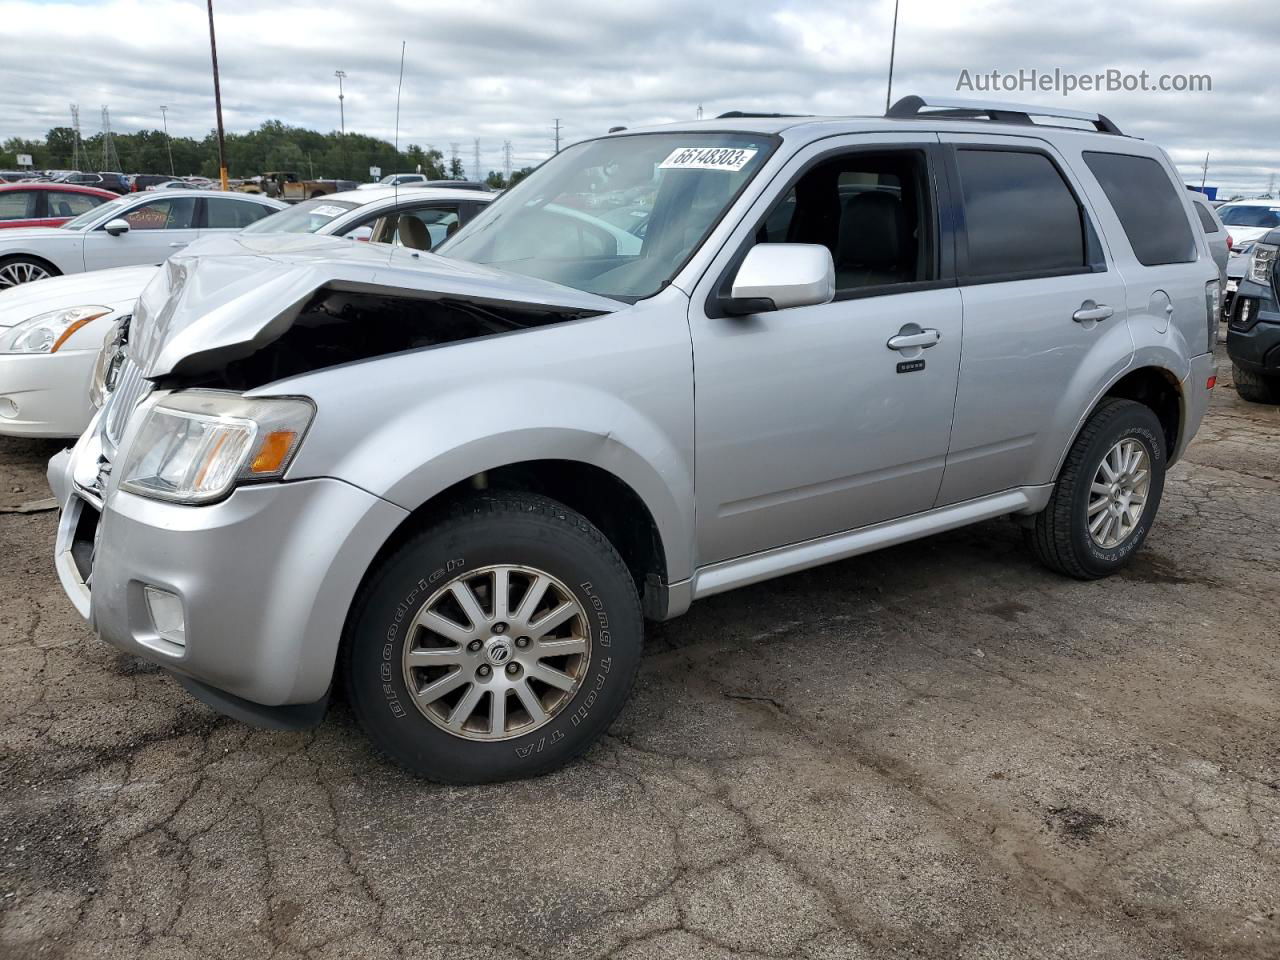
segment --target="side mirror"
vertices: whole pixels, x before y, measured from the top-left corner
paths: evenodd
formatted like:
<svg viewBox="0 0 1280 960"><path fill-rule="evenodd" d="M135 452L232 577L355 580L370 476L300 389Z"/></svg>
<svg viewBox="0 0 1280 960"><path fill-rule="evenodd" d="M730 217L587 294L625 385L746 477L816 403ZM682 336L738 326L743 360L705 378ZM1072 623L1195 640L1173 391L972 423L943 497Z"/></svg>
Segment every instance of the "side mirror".
<svg viewBox="0 0 1280 960"><path fill-rule="evenodd" d="M832 302L835 292L834 264L828 247L818 244L761 243L753 246L737 270L729 296L721 298L721 307L727 315L742 315Z"/></svg>
<svg viewBox="0 0 1280 960"><path fill-rule="evenodd" d="M104 231L112 236L119 236L129 232L130 228L128 221L122 218L117 218L109 221L104 225Z"/></svg>

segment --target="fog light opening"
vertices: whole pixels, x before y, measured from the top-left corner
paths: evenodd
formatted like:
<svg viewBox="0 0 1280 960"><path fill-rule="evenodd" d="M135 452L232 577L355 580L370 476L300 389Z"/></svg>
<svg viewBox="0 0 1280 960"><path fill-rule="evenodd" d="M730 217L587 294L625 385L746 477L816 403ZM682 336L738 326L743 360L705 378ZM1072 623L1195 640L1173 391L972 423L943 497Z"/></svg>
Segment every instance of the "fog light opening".
<svg viewBox="0 0 1280 960"><path fill-rule="evenodd" d="M0 417L7 419L16 419L20 412L17 403L9 397L0 397Z"/></svg>
<svg viewBox="0 0 1280 960"><path fill-rule="evenodd" d="M156 634L162 639L176 646L185 648L185 615L181 598L172 592L153 586L145 586L144 591L147 606Z"/></svg>

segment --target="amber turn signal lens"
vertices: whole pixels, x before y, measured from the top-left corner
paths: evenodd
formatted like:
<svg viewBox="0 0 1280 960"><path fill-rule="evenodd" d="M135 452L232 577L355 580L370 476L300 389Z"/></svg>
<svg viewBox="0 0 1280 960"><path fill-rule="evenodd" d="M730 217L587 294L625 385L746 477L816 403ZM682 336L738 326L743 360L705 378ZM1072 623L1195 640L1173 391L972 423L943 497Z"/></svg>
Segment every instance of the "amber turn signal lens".
<svg viewBox="0 0 1280 960"><path fill-rule="evenodd" d="M293 430L278 430L268 434L263 438L256 455L250 464L250 472L254 474L271 474L279 471L298 435Z"/></svg>
<svg viewBox="0 0 1280 960"><path fill-rule="evenodd" d="M93 320L105 314L95 314L78 320L69 325L55 341L49 351L51 353L57 352L64 343L78 330Z"/></svg>

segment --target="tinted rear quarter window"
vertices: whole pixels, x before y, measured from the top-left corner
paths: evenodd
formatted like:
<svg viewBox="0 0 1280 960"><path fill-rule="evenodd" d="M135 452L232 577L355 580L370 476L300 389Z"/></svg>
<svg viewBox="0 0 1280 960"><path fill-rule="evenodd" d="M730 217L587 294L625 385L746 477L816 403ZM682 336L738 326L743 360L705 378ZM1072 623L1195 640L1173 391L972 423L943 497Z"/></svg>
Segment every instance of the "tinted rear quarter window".
<svg viewBox="0 0 1280 960"><path fill-rule="evenodd" d="M1042 275L1056 275L1087 271L1083 213L1074 194L1050 158L1038 152L985 149L959 149L957 155L964 204L968 252L967 273L970 279L1005 277L1012 279Z"/></svg>
<svg viewBox="0 0 1280 960"><path fill-rule="evenodd" d="M1219 229L1210 211L1197 202L1193 201L1193 205L1199 217L1202 226L1206 234L1218 233Z"/></svg>
<svg viewBox="0 0 1280 960"><path fill-rule="evenodd" d="M1136 258L1145 266L1190 262L1196 259L1195 241L1177 189L1161 164L1151 158L1131 155L1085 151L1083 155L1086 163L1100 184L1122 225Z"/></svg>

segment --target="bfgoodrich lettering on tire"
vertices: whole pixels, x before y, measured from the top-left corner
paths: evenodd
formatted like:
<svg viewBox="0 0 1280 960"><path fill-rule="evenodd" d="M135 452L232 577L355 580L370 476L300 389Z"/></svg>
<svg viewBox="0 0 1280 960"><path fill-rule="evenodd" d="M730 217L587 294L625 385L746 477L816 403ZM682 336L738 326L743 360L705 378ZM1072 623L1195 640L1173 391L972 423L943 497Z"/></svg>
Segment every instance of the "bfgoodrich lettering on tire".
<svg viewBox="0 0 1280 960"><path fill-rule="evenodd" d="M349 620L344 641L346 683L354 711L372 741L393 760L418 775L451 783L479 783L536 775L563 765L586 749L616 717L631 690L642 647L642 619L634 582L613 546L587 520L557 502L530 494L496 493L465 501L449 518L413 537L374 571Z"/></svg>
<svg viewBox="0 0 1280 960"><path fill-rule="evenodd" d="M1039 559L1050 568L1078 579L1094 579L1110 575L1128 562L1144 542L1157 512L1163 489L1167 456L1163 429L1153 410L1137 402L1119 399L1104 400L1086 422L1068 454L1048 506L1037 517L1026 538Z"/></svg>

